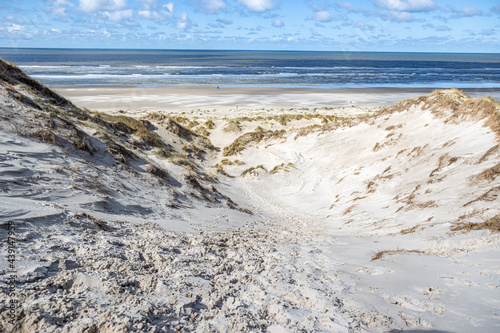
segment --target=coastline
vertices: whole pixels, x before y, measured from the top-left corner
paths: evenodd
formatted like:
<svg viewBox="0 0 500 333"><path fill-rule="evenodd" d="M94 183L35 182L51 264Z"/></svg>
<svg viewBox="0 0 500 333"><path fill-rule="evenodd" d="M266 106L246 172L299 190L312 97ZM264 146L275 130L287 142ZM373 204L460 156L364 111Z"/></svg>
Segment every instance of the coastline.
<svg viewBox="0 0 500 333"><path fill-rule="evenodd" d="M310 108L365 107L377 107L391 105L405 99L430 93L437 88L338 88L334 89L318 88L249 87L181 86L149 87L132 86L52 86L50 87L79 107L100 111L110 111L125 110L130 112L139 111L159 111L188 112L194 109L198 109L227 111L240 109L275 108L281 109L304 108ZM463 91L473 97L490 96L500 101L500 88L464 88Z"/></svg>

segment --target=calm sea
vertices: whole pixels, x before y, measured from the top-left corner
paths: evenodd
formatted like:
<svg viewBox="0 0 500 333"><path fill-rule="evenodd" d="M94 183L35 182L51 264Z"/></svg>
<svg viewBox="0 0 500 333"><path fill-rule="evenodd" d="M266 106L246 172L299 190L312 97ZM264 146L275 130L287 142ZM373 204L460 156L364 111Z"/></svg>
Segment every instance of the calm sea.
<svg viewBox="0 0 500 333"><path fill-rule="evenodd" d="M265 86L335 88L406 87L423 88L500 88L500 54L395 53L349 52L255 51L173 50L114 50L80 49L12 49L0 48L0 57L13 61L27 73L47 85L127 85L150 86L200 85L221 86Z"/></svg>

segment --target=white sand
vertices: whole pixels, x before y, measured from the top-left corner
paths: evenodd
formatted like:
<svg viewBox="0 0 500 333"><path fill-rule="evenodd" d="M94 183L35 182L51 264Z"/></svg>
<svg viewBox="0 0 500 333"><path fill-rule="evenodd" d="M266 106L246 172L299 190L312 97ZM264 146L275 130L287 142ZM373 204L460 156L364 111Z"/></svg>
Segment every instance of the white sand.
<svg viewBox="0 0 500 333"><path fill-rule="evenodd" d="M384 332L395 330L419 332L429 329L453 332L498 332L500 328L500 235L488 231L452 232L449 227L464 222L481 222L500 213L499 178L475 181L478 174L500 163L499 149L485 156L499 139L485 123L472 118L448 122L447 109L438 117L420 105L364 121L353 120L350 126L316 129L302 136L291 130L280 137L251 144L238 155L228 159L244 161L244 165L223 167L229 176L218 174L219 182L200 181L205 188L213 187L242 207L253 210L253 216L228 207L228 199L219 196L218 202L199 199L202 194L185 180L186 170L143 149L135 152L139 157L128 168L112 159L94 128L78 125L92 136L96 151L93 156L66 146L59 147L16 134L16 130L28 128L21 118L33 113L1 91L0 109L4 118L0 123L1 180L0 209L3 221L13 221L16 226L16 272L20 279L16 293L26 317L18 320L17 331L81 332L87 329L101 332L183 330L205 332L267 331L272 332ZM368 105L388 103L394 96L368 94L342 96L328 93L257 94L225 93L217 91L218 95L168 94L145 106L143 99L151 100L152 92L130 97L101 89L96 95L73 98L78 105L101 110L127 109L129 114L145 115L147 110L218 110L193 112L199 122L212 119L217 126L208 137L220 151L198 162L204 172L217 172L213 166L223 159L222 150L239 136L260 126L269 130L288 129L322 123L320 118L296 120L282 127L276 120L241 121L242 132L223 132L227 118L249 114L254 117L283 114L276 106L303 108L292 113L308 114L316 107L338 107L316 110L316 115L352 116L357 113L373 113L379 108L365 109ZM157 133L180 152L185 141L165 130L165 123L157 122ZM169 173L168 181L157 179L145 170L154 163ZM242 177L243 170L260 165L267 169ZM8 266L2 259L0 273L5 284ZM287 171L267 172L282 164L291 163ZM353 108L347 100L357 96L364 101ZM392 251L372 262L373 255L383 250ZM0 254L5 259L7 248L3 245ZM17 329L2 323L4 331ZM58 90L69 97L72 90Z"/></svg>
<svg viewBox="0 0 500 333"><path fill-rule="evenodd" d="M230 88L224 87L220 88L200 86L155 88L141 87L73 87L61 86L54 89L72 101L78 106L101 111L138 111L142 110L174 112L189 112L194 109L228 111L242 110L249 111L261 108L278 109L306 108L311 109L325 107L369 107L391 105L404 99L430 93L433 89L376 88L366 89L318 89L296 88ZM465 91L473 97L489 95L500 101L500 89L466 89Z"/></svg>

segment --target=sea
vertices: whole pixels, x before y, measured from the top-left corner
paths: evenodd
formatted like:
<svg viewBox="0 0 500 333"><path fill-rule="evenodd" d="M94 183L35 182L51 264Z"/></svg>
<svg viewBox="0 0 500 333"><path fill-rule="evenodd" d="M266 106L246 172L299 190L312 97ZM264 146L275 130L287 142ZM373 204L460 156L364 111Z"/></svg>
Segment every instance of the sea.
<svg viewBox="0 0 500 333"><path fill-rule="evenodd" d="M420 88L500 88L500 54L354 52L276 51L185 50L136 50L114 49L56 49L0 48L0 57L15 63L29 75L49 86L134 86L153 87L202 85L226 87L296 87L319 88L366 88L389 87Z"/></svg>

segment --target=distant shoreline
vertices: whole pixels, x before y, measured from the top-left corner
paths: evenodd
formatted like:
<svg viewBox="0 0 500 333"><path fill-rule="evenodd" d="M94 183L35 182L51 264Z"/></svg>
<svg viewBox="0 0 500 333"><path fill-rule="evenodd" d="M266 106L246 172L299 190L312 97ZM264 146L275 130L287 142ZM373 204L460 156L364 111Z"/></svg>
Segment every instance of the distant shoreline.
<svg viewBox="0 0 500 333"><path fill-rule="evenodd" d="M188 111L195 109L210 109L229 110L237 107L249 109L266 108L290 109L295 108L348 107L352 106L363 107L376 107L394 104L405 99L430 93L438 88L340 88L334 89L302 88L256 87L190 86L142 87L138 86L51 86L55 91L74 102L77 106L100 111L126 110L130 111L147 110L168 110L173 112ZM473 97L488 96L500 101L500 88L465 88L461 90Z"/></svg>

